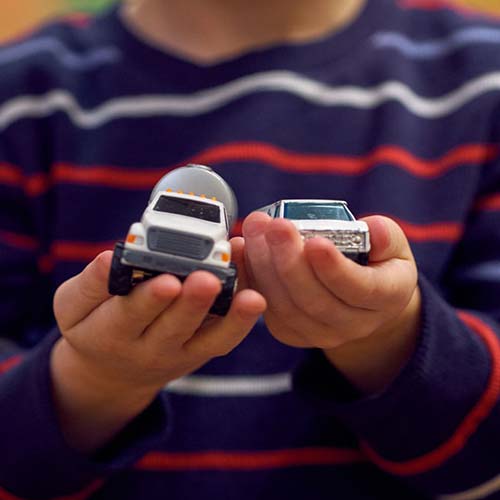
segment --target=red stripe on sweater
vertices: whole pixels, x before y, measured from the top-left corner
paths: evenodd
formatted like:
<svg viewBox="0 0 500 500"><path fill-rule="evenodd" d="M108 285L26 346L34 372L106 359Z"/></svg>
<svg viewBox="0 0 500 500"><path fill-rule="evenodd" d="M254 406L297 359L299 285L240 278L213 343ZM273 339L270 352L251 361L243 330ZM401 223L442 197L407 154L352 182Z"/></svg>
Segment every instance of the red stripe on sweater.
<svg viewBox="0 0 500 500"><path fill-rule="evenodd" d="M55 183L67 183L83 185L96 185L107 187L126 189L151 189L154 185L170 168L160 169L127 169L118 167L104 166L80 166L68 164L56 164L53 169L53 178Z"/></svg>
<svg viewBox="0 0 500 500"><path fill-rule="evenodd" d="M27 195L32 196L37 196L46 192L50 186L50 179L48 175L42 173L25 176L20 168L3 162L0 166L0 183L17 187L24 189Z"/></svg>
<svg viewBox="0 0 500 500"><path fill-rule="evenodd" d="M439 222L427 224L414 224L389 216L387 216L396 221L400 226L407 237L410 241L418 243L431 242L445 242L443 241L455 242L459 240L463 233L464 227L462 223L446 222Z"/></svg>
<svg viewBox="0 0 500 500"><path fill-rule="evenodd" d="M19 497L15 496L11 494L5 490L1 488L0 489L0 500L24 500Z"/></svg>
<svg viewBox="0 0 500 500"><path fill-rule="evenodd" d="M474 210L478 210L493 211L500 210L500 194L495 194L493 195L487 196L479 199L474 206Z"/></svg>
<svg viewBox="0 0 500 500"><path fill-rule="evenodd" d="M99 254L104 251L113 249L115 242L104 242L98 243L80 242L58 241L52 245L50 258L56 261L91 261Z"/></svg>
<svg viewBox="0 0 500 500"><path fill-rule="evenodd" d="M497 157L500 151L497 145L479 144L471 144L460 146L435 159L426 159L418 157L401 147L389 145L382 146L363 156L352 156L309 154L288 151L270 144L254 142L243 142L220 145L210 148L178 164L162 168L137 168L133 169L114 166L84 166L65 163L54 164L50 179L45 173L24 177L19 168L4 164L0 165L0 182L23 187L28 195L33 196L41 195L54 183L66 183L82 185L95 185L123 189L151 189L164 174L174 168L190 163L198 163L212 165L234 162L255 162L265 164L290 173L316 173L346 175L360 175L382 164L392 165L420 178L434 178L462 165L480 165Z"/></svg>
<svg viewBox="0 0 500 500"><path fill-rule="evenodd" d="M7 231L0 230L0 241L9 246L14 247L21 250L33 251L37 250L39 246L39 242L34 238L30 236L20 234Z"/></svg>
<svg viewBox="0 0 500 500"><path fill-rule="evenodd" d="M188 162L196 163L217 164L235 161L258 161L289 172L302 173L326 173L346 175L359 175L381 164L391 164L418 177L433 178L442 175L450 169L465 164L479 164L497 157L500 150L498 146L474 144L457 147L438 159L430 160L420 158L399 146L382 146L362 157L306 154L287 151L269 144L257 143L235 143L215 147L192 158Z"/></svg>
<svg viewBox="0 0 500 500"><path fill-rule="evenodd" d="M79 492L73 494L60 497L53 497L53 500L85 500L88 498L100 488L104 485L102 480L96 480L88 486ZM27 500L25 499L14 495L1 488L0 489L0 500Z"/></svg>
<svg viewBox="0 0 500 500"><path fill-rule="evenodd" d="M214 451L183 453L173 453L153 452L146 455L136 463L135 468L143 470L155 470L159 471L172 470L252 470L271 469L288 467L350 464L363 462L367 460L359 450L351 449L317 448L306 448L302 449L294 449L251 452L236 452Z"/></svg>
<svg viewBox="0 0 500 500"><path fill-rule="evenodd" d="M87 27L92 19L92 16L84 12L73 12L66 15L60 19L61 22L75 26L81 28Z"/></svg>
<svg viewBox="0 0 500 500"><path fill-rule="evenodd" d="M0 374L3 374L7 372L11 369L20 364L23 358L21 355L16 355L0 362Z"/></svg>
<svg viewBox="0 0 500 500"><path fill-rule="evenodd" d="M476 404L466 416L450 438L440 446L429 453L417 458L402 462L391 461L382 457L367 444L363 443L362 448L370 460L384 470L392 474L403 476L421 474L440 467L448 460L460 452L475 433L480 425L489 415L500 397L500 342L494 331L478 318L468 313L461 311L457 314L461 320L483 340L491 356L491 370L486 389Z"/></svg>
<svg viewBox="0 0 500 500"><path fill-rule="evenodd" d="M21 169L12 165L4 163L0 163L0 183L9 185L20 186L23 184L24 178Z"/></svg>
<svg viewBox="0 0 500 500"><path fill-rule="evenodd" d="M234 162L260 162L288 172L309 174L314 173L323 173L347 175L359 175L381 164L391 164L418 177L427 178L435 178L454 168L465 164L478 165L497 157L500 151L499 146L475 144L461 146L434 160L422 159L397 146L382 146L365 156L359 157L307 154L287 151L269 144L248 142L250 143L234 143L213 147L180 163L161 170L157 169L127 169L105 166L84 167L67 164L59 164L54 167L54 182L66 182L82 184L94 184L111 187L137 189L149 189L167 172L182 165L193 163L213 165Z"/></svg>

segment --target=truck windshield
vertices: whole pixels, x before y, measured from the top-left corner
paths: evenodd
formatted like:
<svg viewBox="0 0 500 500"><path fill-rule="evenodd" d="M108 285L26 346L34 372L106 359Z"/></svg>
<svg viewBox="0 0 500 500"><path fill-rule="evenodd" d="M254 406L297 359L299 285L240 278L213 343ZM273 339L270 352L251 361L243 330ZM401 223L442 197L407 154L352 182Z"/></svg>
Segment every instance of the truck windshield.
<svg viewBox="0 0 500 500"><path fill-rule="evenodd" d="M284 218L295 220L307 220L328 219L350 221L354 220L353 217L343 204L321 203L312 203L286 202L284 209Z"/></svg>
<svg viewBox="0 0 500 500"><path fill-rule="evenodd" d="M188 199L165 196L161 196L157 202L154 208L155 211L169 213L191 217L217 223L221 222L220 213L220 208L216 205L194 200Z"/></svg>

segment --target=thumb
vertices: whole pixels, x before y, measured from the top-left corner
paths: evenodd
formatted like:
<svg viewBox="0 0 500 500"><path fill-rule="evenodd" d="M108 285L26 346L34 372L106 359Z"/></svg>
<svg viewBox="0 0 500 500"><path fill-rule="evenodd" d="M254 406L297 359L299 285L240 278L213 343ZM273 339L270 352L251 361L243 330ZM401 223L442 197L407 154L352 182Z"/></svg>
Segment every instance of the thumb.
<svg viewBox="0 0 500 500"><path fill-rule="evenodd" d="M393 220L387 217L375 215L363 218L362 220L367 223L370 233L371 250L370 251L370 263L374 263L381 262L396 258L413 261L413 255L407 239L401 227Z"/></svg>
<svg viewBox="0 0 500 500"><path fill-rule="evenodd" d="M97 256L82 272L62 284L57 290L55 294L53 303L54 307L54 313L60 328L64 331L70 328L83 319L102 303L110 298L107 285L112 256L112 251L105 251Z"/></svg>

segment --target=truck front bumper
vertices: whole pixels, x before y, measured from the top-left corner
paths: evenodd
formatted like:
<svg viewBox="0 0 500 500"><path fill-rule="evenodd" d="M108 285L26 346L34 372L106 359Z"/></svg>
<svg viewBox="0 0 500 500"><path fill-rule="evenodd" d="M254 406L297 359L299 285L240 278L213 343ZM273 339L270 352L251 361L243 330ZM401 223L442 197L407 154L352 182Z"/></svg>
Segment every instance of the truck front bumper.
<svg viewBox="0 0 500 500"><path fill-rule="evenodd" d="M143 252L124 248L121 262L136 269L151 272L157 274L166 273L174 275L180 278L184 278L196 270L205 270L210 272L219 278L223 284L227 278L235 274L234 268L230 267L226 268L204 263L194 259L165 254L159 254L151 252Z"/></svg>

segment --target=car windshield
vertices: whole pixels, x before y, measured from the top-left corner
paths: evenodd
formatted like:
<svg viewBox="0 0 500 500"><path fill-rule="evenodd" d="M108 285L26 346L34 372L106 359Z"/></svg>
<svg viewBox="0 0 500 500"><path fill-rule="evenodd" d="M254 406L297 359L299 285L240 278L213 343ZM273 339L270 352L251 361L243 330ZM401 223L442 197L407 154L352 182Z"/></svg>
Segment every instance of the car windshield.
<svg viewBox="0 0 500 500"><path fill-rule="evenodd" d="M328 219L350 221L355 220L343 203L316 203L286 202L284 208L284 218L295 220L307 220Z"/></svg>
<svg viewBox="0 0 500 500"><path fill-rule="evenodd" d="M154 207L155 211L163 212L187 216L208 221L211 222L220 223L221 219L220 214L220 209L218 206L203 202L189 199L165 196L161 196Z"/></svg>

